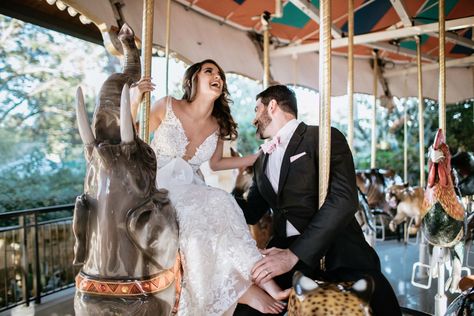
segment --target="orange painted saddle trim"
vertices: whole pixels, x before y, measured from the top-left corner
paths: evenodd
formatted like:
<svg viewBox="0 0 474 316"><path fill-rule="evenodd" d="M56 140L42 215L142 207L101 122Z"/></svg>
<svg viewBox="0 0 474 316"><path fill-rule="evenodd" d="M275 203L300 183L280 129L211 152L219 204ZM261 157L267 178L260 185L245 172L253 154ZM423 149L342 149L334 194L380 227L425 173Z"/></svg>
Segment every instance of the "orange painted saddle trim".
<svg viewBox="0 0 474 316"><path fill-rule="evenodd" d="M107 280L93 279L81 272L76 277L76 288L83 293L110 296L134 296L159 292L167 288L176 280L176 297L179 299L181 288L181 261L178 253L174 266L149 279L141 280L127 281Z"/></svg>

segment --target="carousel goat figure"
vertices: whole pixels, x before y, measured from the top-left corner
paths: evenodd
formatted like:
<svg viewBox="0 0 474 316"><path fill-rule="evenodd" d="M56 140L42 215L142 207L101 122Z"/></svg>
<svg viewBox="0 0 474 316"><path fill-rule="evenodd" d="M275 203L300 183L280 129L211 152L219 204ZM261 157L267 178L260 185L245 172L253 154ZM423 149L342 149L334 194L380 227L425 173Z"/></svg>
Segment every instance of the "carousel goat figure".
<svg viewBox="0 0 474 316"><path fill-rule="evenodd" d="M364 316L368 316L372 315L369 303L374 289L374 281L370 278L364 278L354 282L329 283L329 282L314 281L307 277L296 271L293 277L293 286L290 295L288 305L288 316L315 316L338 315Z"/></svg>
<svg viewBox="0 0 474 316"><path fill-rule="evenodd" d="M445 248L450 248L452 269L450 277L447 283L451 292L457 291L460 278L463 258L464 244L463 240L465 229L465 211L460 199L456 194L451 167L451 156L442 131L440 128L436 135L433 146L429 149L428 179L423 202L422 213L422 230L426 238L431 245ZM432 276L436 276L438 272L432 261Z"/></svg>
<svg viewBox="0 0 474 316"><path fill-rule="evenodd" d="M360 225L369 244L373 246L375 240L375 236L378 231L376 229L376 218L381 222L383 230L385 230L386 223L388 223L388 219L393 217L389 203L386 201L385 194L386 189L393 184L402 182L392 169L383 169L371 168L373 169L361 170L356 170L356 184L358 189L359 199L359 204L356 217ZM382 237L385 233L382 230Z"/></svg>
<svg viewBox="0 0 474 316"><path fill-rule="evenodd" d="M401 185L392 185L387 191L386 198L391 208L396 209L396 214L389 224L389 227L391 231L395 232L397 225L398 225L408 219L414 218L415 224L412 231L408 232L415 234L421 225L421 210L423 206L424 194L423 188L419 187L411 187L408 183Z"/></svg>
<svg viewBox="0 0 474 316"><path fill-rule="evenodd" d="M371 168L373 169L361 170L356 170L356 184L360 192L365 195L370 208L378 213L384 213L389 216L391 216L390 212L390 208L385 198L386 189L392 185L402 182L400 178L392 169L385 169Z"/></svg>
<svg viewBox="0 0 474 316"><path fill-rule="evenodd" d="M357 210L355 214L355 217L363 232L365 238L369 245L374 246L375 244L377 230L376 229L375 216L371 209L370 210L369 204L365 195L361 192L358 187L358 205Z"/></svg>
<svg viewBox="0 0 474 316"><path fill-rule="evenodd" d="M73 229L75 237L74 264L83 265L76 279L75 315L171 315L177 303L181 277L181 266L178 251L178 228L174 210L170 204L165 190L157 190L155 185L156 169L156 158L152 149L136 135L130 111L129 85L140 80L140 60L138 50L135 45L133 31L125 24L120 31L118 37L122 44L125 56L123 73L114 73L106 80L101 89L91 128L88 122L81 88L77 94L77 111L79 131L85 146L85 155L87 166L83 194L77 198L74 212Z"/></svg>

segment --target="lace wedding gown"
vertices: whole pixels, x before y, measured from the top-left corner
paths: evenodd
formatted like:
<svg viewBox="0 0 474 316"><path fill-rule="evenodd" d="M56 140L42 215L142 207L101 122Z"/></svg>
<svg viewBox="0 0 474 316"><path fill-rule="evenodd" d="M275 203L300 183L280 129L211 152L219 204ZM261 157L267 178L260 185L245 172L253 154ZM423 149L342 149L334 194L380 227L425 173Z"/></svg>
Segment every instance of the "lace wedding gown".
<svg viewBox="0 0 474 316"><path fill-rule="evenodd" d="M156 131L151 145L157 155L157 187L169 189L169 197L177 213L179 228L179 240L184 269L183 284L178 313L179 316L190 315L194 316L209 315L232 315L239 298L251 285L250 272L253 266L261 257L254 241L251 237L244 217L241 210L231 195L220 189L208 186L197 172L201 164L209 160L215 151L218 138L217 133L213 133L198 147L194 156L188 161L183 160L188 142L182 125L172 109L171 98L168 98L165 117Z"/></svg>

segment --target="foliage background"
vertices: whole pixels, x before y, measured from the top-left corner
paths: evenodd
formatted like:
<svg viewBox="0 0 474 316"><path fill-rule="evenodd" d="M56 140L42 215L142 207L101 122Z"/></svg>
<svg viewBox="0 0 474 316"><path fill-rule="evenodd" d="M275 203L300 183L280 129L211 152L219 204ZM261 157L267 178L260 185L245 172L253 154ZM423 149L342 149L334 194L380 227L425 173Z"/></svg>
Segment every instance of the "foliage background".
<svg viewBox="0 0 474 316"><path fill-rule="evenodd" d="M77 86L81 84L85 94L88 113L92 114L96 96L103 80L110 74L120 70L120 60L108 55L103 47L0 15L0 129L0 212L71 203L82 190L85 169L82 144L79 138L75 121L75 91ZM391 113L381 107L377 106L378 144L377 166L394 168L400 175L403 170L403 113L405 104L408 110L409 181L416 184L418 177L418 141L417 100L413 98L393 100L396 106ZM255 130L251 123L254 116L254 96L261 90L260 83L235 74L228 74L228 86L233 100L232 113L239 125L238 150L244 154L254 153L261 142L256 139ZM473 100L447 106L448 143L454 153L460 148L474 151L474 133ZM370 160L370 123L368 114L372 105L372 97L365 95L356 95L355 150L355 160L357 168L368 168ZM300 119L314 124L319 109L313 105L318 98L317 93L303 88L293 87L297 94L301 115ZM425 119L425 149L433 141L438 118L436 101L426 100ZM170 95L181 97L179 79L186 65L181 62L173 61L170 66L176 78L170 85ZM332 125L347 133L347 111L343 102L338 114ZM154 65L162 69L163 58L155 57ZM158 87L155 99L164 95L163 87Z"/></svg>

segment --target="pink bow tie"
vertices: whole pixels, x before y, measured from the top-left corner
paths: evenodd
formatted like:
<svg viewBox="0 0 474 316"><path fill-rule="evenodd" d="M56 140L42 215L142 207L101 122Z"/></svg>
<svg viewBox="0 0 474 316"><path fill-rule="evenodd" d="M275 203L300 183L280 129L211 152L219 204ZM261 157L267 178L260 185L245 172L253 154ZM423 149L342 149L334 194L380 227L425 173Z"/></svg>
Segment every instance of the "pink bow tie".
<svg viewBox="0 0 474 316"><path fill-rule="evenodd" d="M277 146L281 144L281 140L279 136L275 136L272 140L265 143L260 146L264 153L266 154L270 154L276 150Z"/></svg>

